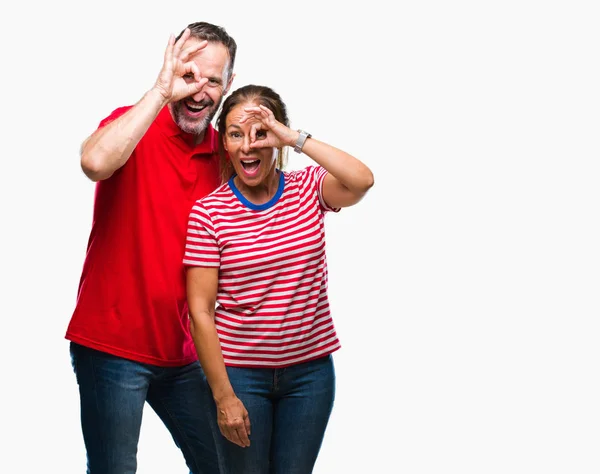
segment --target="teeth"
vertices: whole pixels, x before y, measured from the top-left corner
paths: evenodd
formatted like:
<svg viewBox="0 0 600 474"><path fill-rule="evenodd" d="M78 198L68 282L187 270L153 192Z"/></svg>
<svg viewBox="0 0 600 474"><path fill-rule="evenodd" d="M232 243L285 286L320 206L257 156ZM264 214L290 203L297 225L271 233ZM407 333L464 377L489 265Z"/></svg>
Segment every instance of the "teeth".
<svg viewBox="0 0 600 474"><path fill-rule="evenodd" d="M189 104L187 104L188 108L194 111L200 111L204 109L205 107L206 106L196 107Z"/></svg>

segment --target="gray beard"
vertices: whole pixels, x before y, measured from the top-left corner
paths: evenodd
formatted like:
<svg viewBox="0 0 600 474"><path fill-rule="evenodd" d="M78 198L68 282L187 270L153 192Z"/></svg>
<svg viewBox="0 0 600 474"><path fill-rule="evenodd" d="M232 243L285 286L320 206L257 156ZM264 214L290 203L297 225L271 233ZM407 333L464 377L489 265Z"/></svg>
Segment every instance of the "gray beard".
<svg viewBox="0 0 600 474"><path fill-rule="evenodd" d="M212 112L204 117L201 122L191 122L182 117L182 108L186 106L182 102L177 104L173 109L174 120L181 130L187 133L195 135L201 135L205 132L215 115L220 105L221 99L213 108Z"/></svg>

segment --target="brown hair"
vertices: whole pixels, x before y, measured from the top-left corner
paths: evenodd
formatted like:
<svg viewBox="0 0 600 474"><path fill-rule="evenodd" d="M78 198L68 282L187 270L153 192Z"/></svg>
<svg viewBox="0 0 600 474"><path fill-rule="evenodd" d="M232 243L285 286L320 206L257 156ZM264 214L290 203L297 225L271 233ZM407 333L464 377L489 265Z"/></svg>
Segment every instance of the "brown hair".
<svg viewBox="0 0 600 474"><path fill-rule="evenodd" d="M256 85L246 85L236 90L227 97L224 102L216 123L218 131L220 132L221 137L219 141L219 153L221 165L221 173L222 181L225 182L230 179L233 174L233 167L227 156L223 143L223 139L226 128L226 118L233 108L243 103L254 103L265 106L271 110L278 121L289 127L289 120L286 106L279 95L269 87ZM287 147L279 148L276 165L277 169L283 169L287 161Z"/></svg>

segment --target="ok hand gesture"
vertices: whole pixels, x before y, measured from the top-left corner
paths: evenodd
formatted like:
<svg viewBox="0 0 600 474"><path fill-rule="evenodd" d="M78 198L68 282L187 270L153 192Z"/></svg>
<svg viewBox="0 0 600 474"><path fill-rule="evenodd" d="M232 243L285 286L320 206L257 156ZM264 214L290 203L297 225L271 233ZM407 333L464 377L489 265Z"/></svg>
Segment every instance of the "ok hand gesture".
<svg viewBox="0 0 600 474"><path fill-rule="evenodd" d="M250 147L255 148L272 147L279 148L285 146L294 146L298 138L299 134L277 120L271 110L263 105L246 107L243 109L245 113L240 120L240 123L244 123L250 120L254 121L251 128L250 135Z"/></svg>
<svg viewBox="0 0 600 474"><path fill-rule="evenodd" d="M169 38L169 42L164 55L164 63L154 87L164 98L168 102L173 102L194 94L200 91L204 85L208 82L208 78L202 78L197 65L194 61L190 61L189 58L199 51L205 48L208 43L204 41L193 40L188 42L190 35L190 29L186 29L180 38L176 43L174 35Z"/></svg>

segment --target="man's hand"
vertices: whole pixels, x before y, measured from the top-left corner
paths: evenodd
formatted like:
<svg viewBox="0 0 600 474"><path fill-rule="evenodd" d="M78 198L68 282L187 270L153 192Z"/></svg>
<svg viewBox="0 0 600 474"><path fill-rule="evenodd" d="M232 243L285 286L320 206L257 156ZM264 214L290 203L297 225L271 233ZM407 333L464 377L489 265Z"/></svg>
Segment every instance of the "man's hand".
<svg viewBox="0 0 600 474"><path fill-rule="evenodd" d="M174 35L170 36L168 45L164 55L164 63L156 82L153 88L161 94L168 103L177 101L194 94L200 91L204 85L208 82L208 78L202 78L197 65L194 61L189 61L189 58L199 51L206 47L208 41L199 41L194 39L188 42L190 35L190 29L186 29L180 38L176 43Z"/></svg>

